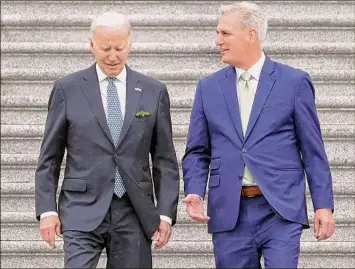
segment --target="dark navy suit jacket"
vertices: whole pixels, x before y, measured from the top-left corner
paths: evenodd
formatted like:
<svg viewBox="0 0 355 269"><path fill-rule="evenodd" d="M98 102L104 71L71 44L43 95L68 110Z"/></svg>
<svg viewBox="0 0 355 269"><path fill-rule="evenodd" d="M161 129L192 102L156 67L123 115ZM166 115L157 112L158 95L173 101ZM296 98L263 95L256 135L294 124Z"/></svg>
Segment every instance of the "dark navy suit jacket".
<svg viewBox="0 0 355 269"><path fill-rule="evenodd" d="M118 167L130 200L148 238L156 231L160 222L159 214L170 217L174 225L176 221L179 192L179 171L172 136L172 126L170 114L170 103L166 86L160 82L135 71L126 66L127 72L126 111L118 146L114 146L106 119L95 66L95 64L89 68L67 76L56 81L50 97L46 125L35 177L36 216L48 211L58 211L63 230L93 231L101 223L108 210L112 200L116 166ZM65 171L57 205L56 196L58 185L59 174L65 150L67 154ZM144 117L136 117L136 113L142 110L148 111L151 115ZM149 156L151 156L152 174L149 163ZM157 204L154 203L153 192L157 199Z"/></svg>

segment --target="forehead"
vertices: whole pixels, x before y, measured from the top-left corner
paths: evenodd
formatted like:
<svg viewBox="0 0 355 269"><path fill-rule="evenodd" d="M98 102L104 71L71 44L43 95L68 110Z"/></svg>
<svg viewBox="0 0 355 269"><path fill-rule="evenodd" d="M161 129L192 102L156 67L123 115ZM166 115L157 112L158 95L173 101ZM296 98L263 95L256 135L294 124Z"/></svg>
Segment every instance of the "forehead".
<svg viewBox="0 0 355 269"><path fill-rule="evenodd" d="M96 39L105 40L114 40L118 42L119 41L127 41L129 36L129 29L126 27L113 28L101 26L98 26L93 33L93 37Z"/></svg>
<svg viewBox="0 0 355 269"><path fill-rule="evenodd" d="M233 30L240 29L241 25L240 20L237 13L233 12L228 12L221 15L218 20L217 29L218 31L227 30Z"/></svg>

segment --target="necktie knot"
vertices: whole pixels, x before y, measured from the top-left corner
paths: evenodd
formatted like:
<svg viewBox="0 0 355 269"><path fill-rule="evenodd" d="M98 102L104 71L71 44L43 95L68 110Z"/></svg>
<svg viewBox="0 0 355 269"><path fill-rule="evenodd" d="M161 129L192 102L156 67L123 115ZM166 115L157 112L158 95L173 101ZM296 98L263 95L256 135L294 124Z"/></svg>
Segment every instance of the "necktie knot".
<svg viewBox="0 0 355 269"><path fill-rule="evenodd" d="M110 83L114 83L117 79L116 77L107 77L108 82Z"/></svg>
<svg viewBox="0 0 355 269"><path fill-rule="evenodd" d="M247 82L251 80L252 78L251 74L250 73L246 71L247 72L244 72L242 73L240 78L244 81Z"/></svg>
<svg viewBox="0 0 355 269"><path fill-rule="evenodd" d="M249 91L249 85L250 81L252 78L252 76L247 71L243 73L242 73L240 77L241 82L242 80L241 86L243 91Z"/></svg>

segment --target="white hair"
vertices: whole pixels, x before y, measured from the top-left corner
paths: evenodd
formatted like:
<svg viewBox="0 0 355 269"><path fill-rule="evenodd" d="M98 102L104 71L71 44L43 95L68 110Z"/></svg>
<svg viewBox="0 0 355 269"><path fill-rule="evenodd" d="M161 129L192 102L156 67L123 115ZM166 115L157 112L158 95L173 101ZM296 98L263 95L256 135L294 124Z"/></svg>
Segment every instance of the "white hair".
<svg viewBox="0 0 355 269"><path fill-rule="evenodd" d="M254 28L257 30L258 38L261 43L265 40L267 31L268 24L266 14L260 9L258 5L248 2L240 2L232 4L221 6L219 10L221 15L225 13L234 12L239 16L242 26L248 28Z"/></svg>
<svg viewBox="0 0 355 269"><path fill-rule="evenodd" d="M131 34L131 25L129 20L128 17L123 14L118 13L114 12L108 12L101 14L92 21L91 26L91 34L93 34L98 26L102 26L112 28L114 29L122 27L127 27L129 34Z"/></svg>

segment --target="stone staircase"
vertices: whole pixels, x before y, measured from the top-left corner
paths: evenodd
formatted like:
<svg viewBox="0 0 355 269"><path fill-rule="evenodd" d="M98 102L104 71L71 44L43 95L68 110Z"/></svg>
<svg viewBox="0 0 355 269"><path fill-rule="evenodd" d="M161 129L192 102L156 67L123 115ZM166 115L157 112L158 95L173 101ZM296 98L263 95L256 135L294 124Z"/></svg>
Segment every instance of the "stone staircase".
<svg viewBox="0 0 355 269"><path fill-rule="evenodd" d="M48 97L55 79L77 70L88 67L94 61L88 50L89 27L92 16L112 9L129 14L132 22L134 41L129 66L165 82L170 93L175 147L180 162L184 150L192 102L197 80L221 67L220 56L214 44L216 21L219 5L228 1L24 1L1 1L1 268L63 268L62 240L58 238L56 249L52 250L41 240L34 210L34 173L45 122ZM265 46L266 54L275 60L301 68L310 73L316 89L316 100L327 153L331 165L334 182L336 231L332 239L319 243L313 238L312 229L305 230L302 237L300 267L307 268L355 268L355 64L355 6L353 1L257 1L270 15L268 37ZM211 240L205 224L197 224L190 220L185 211L184 205L179 203L178 223L174 228L172 238L168 245L161 250L154 250L154 268L214 268L214 263ZM312 206L308 198L309 217L313 217ZM105 267L105 255L103 255L98 267Z"/></svg>

